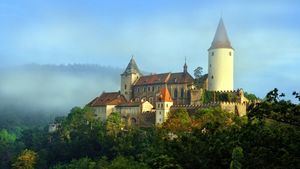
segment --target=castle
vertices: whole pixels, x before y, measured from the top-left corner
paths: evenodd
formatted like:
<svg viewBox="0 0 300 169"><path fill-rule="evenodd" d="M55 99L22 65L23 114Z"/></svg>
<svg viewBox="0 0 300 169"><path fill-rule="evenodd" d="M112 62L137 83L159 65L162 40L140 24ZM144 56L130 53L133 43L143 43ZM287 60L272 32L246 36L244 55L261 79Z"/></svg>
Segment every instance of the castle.
<svg viewBox="0 0 300 169"><path fill-rule="evenodd" d="M100 119L105 121L112 112L119 112L124 120L130 125L148 126L155 124L160 124L166 121L170 111L181 108L186 108L189 112L201 108L214 107L218 107L229 112L235 113L241 116L246 114L246 107L248 100L245 98L242 90L233 90L234 79L233 75L234 71L234 51L229 40L222 18L221 18L218 25L214 38L208 51L208 74L202 76L199 84L195 86L195 79L191 76L187 70L187 64L184 63L182 72L172 73L167 73L144 75L141 73L133 56L125 70L121 75L121 82L120 91L116 92L104 92L86 105L92 108ZM226 94L231 96L222 100L217 97ZM211 93L211 98L204 100L205 93Z"/></svg>

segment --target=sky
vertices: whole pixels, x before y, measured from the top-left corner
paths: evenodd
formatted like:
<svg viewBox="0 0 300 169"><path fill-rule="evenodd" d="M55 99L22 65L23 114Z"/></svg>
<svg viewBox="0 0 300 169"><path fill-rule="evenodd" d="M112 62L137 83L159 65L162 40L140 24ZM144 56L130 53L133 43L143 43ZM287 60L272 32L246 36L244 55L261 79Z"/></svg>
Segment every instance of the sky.
<svg viewBox="0 0 300 169"><path fill-rule="evenodd" d="M166 72L181 72L185 56L191 75L196 67L201 66L207 73L208 57L207 49L209 48L221 16L224 21L230 41L235 51L235 88L242 88L246 91L254 93L261 97L275 87L288 94L294 91L300 91L300 80L299 75L300 67L300 1L284 0L221 1L211 0L86 0L0 0L0 67L19 65L31 63L46 64L67 64L78 63L87 64L96 64L124 69L133 55L140 69L147 72L159 73Z"/></svg>

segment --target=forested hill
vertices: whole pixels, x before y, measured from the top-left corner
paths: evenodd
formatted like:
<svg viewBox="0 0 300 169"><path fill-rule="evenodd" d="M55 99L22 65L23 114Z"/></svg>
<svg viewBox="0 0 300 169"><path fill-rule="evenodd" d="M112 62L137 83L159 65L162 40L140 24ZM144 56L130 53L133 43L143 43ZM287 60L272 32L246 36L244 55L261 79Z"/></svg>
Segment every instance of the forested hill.
<svg viewBox="0 0 300 169"><path fill-rule="evenodd" d="M24 121L33 120L30 116L31 114L40 115L41 118L46 115L49 120L49 116L55 116L58 114L66 114L72 107L85 104L98 95L104 90L109 91L119 90L120 73L121 73L122 69L96 65L77 64L61 65L48 65L28 64L30 65L25 65L6 68L0 68L0 114L1 118L0 123L2 126L8 123L16 122L18 116L19 124L22 117Z"/></svg>

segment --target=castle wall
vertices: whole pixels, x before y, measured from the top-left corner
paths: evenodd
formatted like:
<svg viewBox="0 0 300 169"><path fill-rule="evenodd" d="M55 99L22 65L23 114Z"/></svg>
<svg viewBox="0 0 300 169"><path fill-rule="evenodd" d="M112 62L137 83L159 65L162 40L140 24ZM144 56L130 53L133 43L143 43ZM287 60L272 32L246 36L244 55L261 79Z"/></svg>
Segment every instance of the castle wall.
<svg viewBox="0 0 300 169"><path fill-rule="evenodd" d="M202 104L196 105L175 105L171 107L172 112L173 111L179 109L185 109L190 113L195 113L198 111L196 110L207 108L220 108L225 111L231 113L233 113L237 115L242 116L246 115L247 103L228 102L215 102L213 103Z"/></svg>

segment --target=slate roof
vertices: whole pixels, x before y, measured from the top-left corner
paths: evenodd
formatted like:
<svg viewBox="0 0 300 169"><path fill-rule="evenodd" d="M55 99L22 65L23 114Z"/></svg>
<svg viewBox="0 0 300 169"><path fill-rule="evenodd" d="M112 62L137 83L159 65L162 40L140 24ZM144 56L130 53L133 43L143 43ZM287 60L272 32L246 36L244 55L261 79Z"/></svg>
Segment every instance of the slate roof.
<svg viewBox="0 0 300 169"><path fill-rule="evenodd" d="M106 92L102 93L99 97L97 97L91 101L91 102L87 104L87 106L94 107L109 105L118 105L124 103L126 103L127 102L124 96L119 93L121 92L113 92L105 93Z"/></svg>
<svg viewBox="0 0 300 169"><path fill-rule="evenodd" d="M193 78L189 73L180 72L178 73L170 73L154 74L145 76L141 76L135 84L135 86L144 85L162 84L176 84L189 83L193 83L194 79Z"/></svg>
<svg viewBox="0 0 300 169"><path fill-rule="evenodd" d="M232 50L232 47L227 34L226 29L223 22L223 19L221 18L218 25L214 38L211 44L211 46L208 50L220 48L231 48Z"/></svg>
<svg viewBox="0 0 300 169"><path fill-rule="evenodd" d="M135 73L141 74L135 61L133 57L132 57L130 61L122 75L125 75Z"/></svg>

